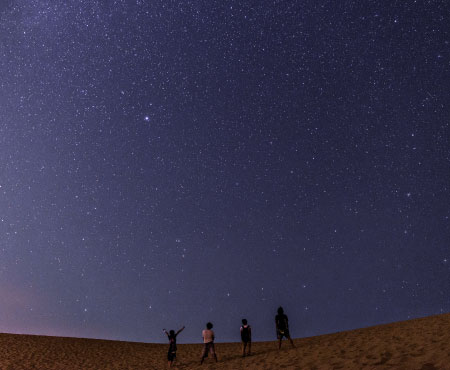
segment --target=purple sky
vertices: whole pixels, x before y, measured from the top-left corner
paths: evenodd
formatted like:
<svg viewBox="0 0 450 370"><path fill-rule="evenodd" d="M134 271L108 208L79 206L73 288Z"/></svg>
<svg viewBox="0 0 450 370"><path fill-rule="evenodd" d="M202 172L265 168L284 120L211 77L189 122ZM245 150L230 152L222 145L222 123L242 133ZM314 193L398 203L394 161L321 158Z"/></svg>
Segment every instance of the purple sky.
<svg viewBox="0 0 450 370"><path fill-rule="evenodd" d="M450 3L446 1L196 1L144 0L88 1L6 0L0 4L0 297L0 332L27 333L156 342L167 341L161 330L187 326L178 341L196 343L206 322L213 321L218 341L238 341L240 321L245 317L253 327L254 340L275 340L274 315L281 304L290 318L292 337L309 336L450 311L450 108Z"/></svg>

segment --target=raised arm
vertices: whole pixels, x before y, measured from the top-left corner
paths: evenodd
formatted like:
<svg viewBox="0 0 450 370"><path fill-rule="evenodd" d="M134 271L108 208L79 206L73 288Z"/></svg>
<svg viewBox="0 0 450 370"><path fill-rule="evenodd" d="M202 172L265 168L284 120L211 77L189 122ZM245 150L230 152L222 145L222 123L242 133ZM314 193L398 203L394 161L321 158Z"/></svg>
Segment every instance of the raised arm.
<svg viewBox="0 0 450 370"><path fill-rule="evenodd" d="M168 337L169 337L169 333L165 330L167 329L163 329L163 331L167 336Z"/></svg>
<svg viewBox="0 0 450 370"><path fill-rule="evenodd" d="M176 332L176 336L177 335L185 329L185 326L184 326Z"/></svg>

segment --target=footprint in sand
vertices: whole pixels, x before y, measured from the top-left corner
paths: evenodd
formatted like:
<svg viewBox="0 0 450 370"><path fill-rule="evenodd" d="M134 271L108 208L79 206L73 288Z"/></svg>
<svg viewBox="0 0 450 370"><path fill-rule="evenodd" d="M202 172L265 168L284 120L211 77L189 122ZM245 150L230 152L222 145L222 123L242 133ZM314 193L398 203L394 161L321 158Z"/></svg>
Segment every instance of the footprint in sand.
<svg viewBox="0 0 450 370"><path fill-rule="evenodd" d="M385 352L382 356L381 360L374 365L380 365L384 364L389 361L392 357L392 354L389 352Z"/></svg>
<svg viewBox="0 0 450 370"><path fill-rule="evenodd" d="M438 368L434 366L435 365L431 363L427 363L423 365L420 370L439 370Z"/></svg>

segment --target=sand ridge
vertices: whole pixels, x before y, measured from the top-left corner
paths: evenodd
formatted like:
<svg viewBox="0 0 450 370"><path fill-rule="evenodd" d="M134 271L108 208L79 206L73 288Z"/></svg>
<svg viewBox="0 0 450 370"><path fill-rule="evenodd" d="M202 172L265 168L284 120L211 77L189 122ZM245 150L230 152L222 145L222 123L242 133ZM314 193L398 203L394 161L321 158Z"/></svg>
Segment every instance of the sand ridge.
<svg viewBox="0 0 450 370"><path fill-rule="evenodd" d="M277 369L306 369L310 370L341 369L386 369L423 370L450 369L450 314L434 316L367 328L307 338L294 339L296 348L292 349L287 341L284 341L282 350L278 351L276 342L255 342L252 346L253 355L242 359L240 343L216 343L216 349L219 360L217 364L209 357L201 367L199 363L202 348L202 344L179 344L176 369L243 369L254 370ZM137 343L90 339L53 337L11 334L0 334L0 370L43 369L81 369L85 370L94 369L152 369L159 370L167 368L166 356L168 344Z"/></svg>

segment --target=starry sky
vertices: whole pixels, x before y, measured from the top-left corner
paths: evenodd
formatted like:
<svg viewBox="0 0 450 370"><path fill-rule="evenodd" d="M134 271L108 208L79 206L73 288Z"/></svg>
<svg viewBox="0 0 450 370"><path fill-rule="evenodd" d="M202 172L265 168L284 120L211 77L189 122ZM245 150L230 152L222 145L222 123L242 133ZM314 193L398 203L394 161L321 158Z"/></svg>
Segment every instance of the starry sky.
<svg viewBox="0 0 450 370"><path fill-rule="evenodd" d="M304 337L450 311L450 3L446 1L219 0L120 0L94 1L6 0L0 3L0 301L0 332L87 337L165 343L162 328L175 329L187 325L178 342L199 342L205 323L212 320L218 341L238 341L240 320L246 317L253 328L254 340L275 340L275 310L282 304L290 320L292 337Z"/></svg>

